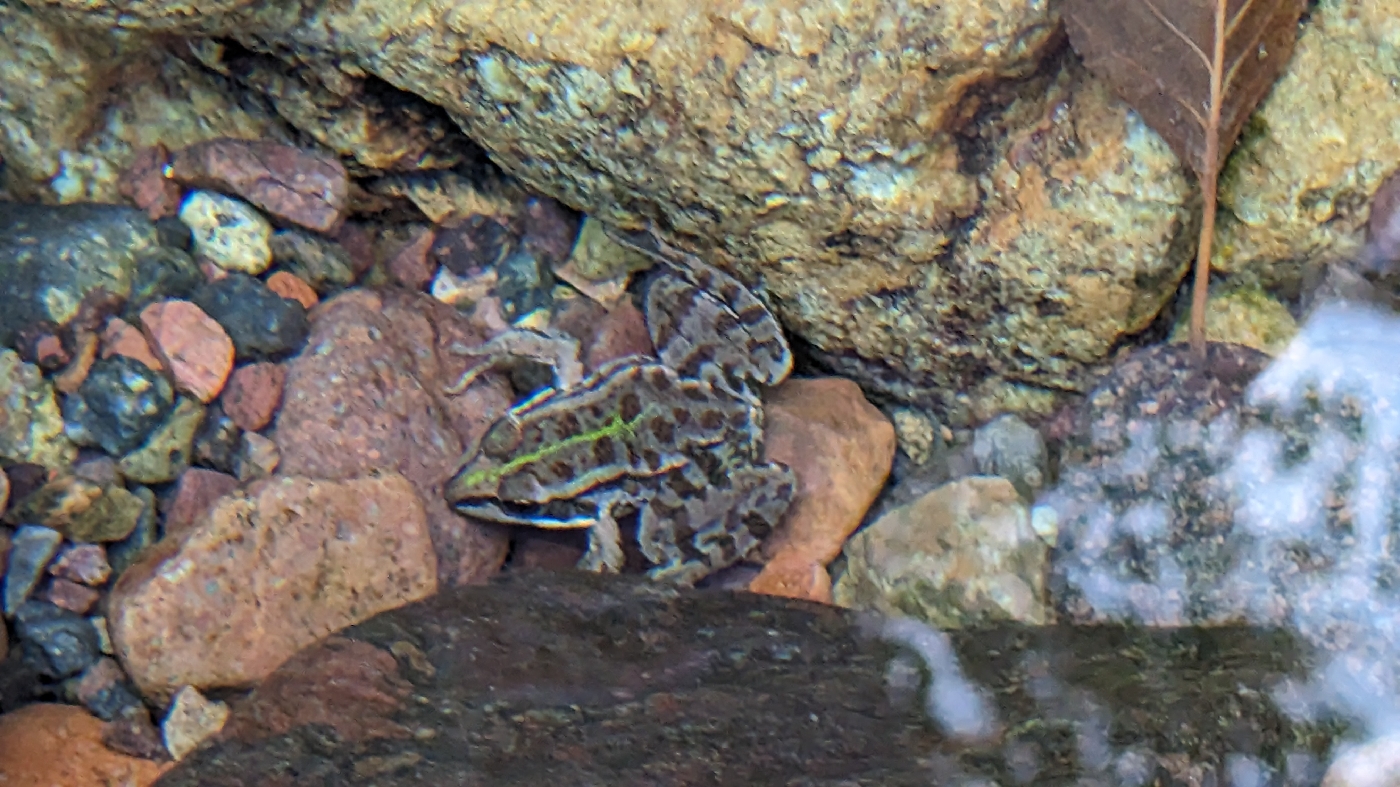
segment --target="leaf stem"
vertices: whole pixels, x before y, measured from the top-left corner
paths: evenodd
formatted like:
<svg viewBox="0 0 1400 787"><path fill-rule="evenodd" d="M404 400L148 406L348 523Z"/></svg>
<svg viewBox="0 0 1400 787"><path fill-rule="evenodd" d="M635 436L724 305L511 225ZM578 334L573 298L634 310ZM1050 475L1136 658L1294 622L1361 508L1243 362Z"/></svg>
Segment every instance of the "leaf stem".
<svg viewBox="0 0 1400 787"><path fill-rule="evenodd" d="M1205 152L1198 178L1203 191L1203 219L1200 233L1193 286L1189 331L1190 344L1194 355L1199 362L1204 362L1206 352L1205 329L1205 316L1218 191L1220 124L1222 114L1226 29L1229 0L1216 0L1215 28L1211 65L1209 69L1210 87L1209 119L1205 135Z"/></svg>

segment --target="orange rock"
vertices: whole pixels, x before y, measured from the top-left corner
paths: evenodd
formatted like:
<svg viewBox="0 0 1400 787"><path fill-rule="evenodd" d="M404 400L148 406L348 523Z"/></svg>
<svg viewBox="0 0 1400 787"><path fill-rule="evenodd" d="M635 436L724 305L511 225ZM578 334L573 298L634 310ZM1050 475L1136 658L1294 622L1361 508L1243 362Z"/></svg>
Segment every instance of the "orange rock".
<svg viewBox="0 0 1400 787"><path fill-rule="evenodd" d="M164 366L152 351L147 339L137 328L122 320L114 317L108 320L104 328L101 345L101 357L105 359L117 355L129 357L142 363L154 371L163 371Z"/></svg>
<svg viewBox="0 0 1400 787"><path fill-rule="evenodd" d="M240 483L234 476L208 469L193 467L181 473L169 506L165 510L164 529L167 536L181 534L202 518L216 501L239 488Z"/></svg>
<svg viewBox="0 0 1400 787"><path fill-rule="evenodd" d="M277 271L270 275L264 284L268 289L283 298L299 302L305 309L310 310L319 302L319 297L314 289L307 283L293 274L285 271Z"/></svg>
<svg viewBox="0 0 1400 787"><path fill-rule="evenodd" d="M107 749L101 742L102 722L77 706L50 704L33 704L0 716L0 782L7 787L89 787L105 787L118 784L140 787L151 784L173 765L130 757Z"/></svg>
<svg viewBox="0 0 1400 787"><path fill-rule="evenodd" d="M390 473L338 482L282 476L253 484L247 491L223 497L192 527L153 546L142 560L122 574L109 598L109 628L115 651L143 695L165 701L185 684L203 688L246 685L263 678L298 650L342 628L436 592L436 560L421 499L403 476Z"/></svg>
<svg viewBox="0 0 1400 787"><path fill-rule="evenodd" d="M824 567L839 554L848 536L855 531L889 475L895 452L894 425L865 398L856 384L843 378L793 379L776 389L765 403L766 458L791 466L798 477L798 493L782 524L764 543L762 552L768 564L749 586L750 591L830 602L832 585Z"/></svg>
<svg viewBox="0 0 1400 787"><path fill-rule="evenodd" d="M246 365L236 369L221 399L224 411L237 426L247 431L259 431L269 424L281 402L286 375L284 367L275 363L264 362Z"/></svg>
<svg viewBox="0 0 1400 787"><path fill-rule="evenodd" d="M233 343L221 326L193 303L180 300L169 300L148 305L139 315L142 326L152 345L171 372L177 389L190 393L204 403L212 401L222 389L232 369L235 353Z"/></svg>

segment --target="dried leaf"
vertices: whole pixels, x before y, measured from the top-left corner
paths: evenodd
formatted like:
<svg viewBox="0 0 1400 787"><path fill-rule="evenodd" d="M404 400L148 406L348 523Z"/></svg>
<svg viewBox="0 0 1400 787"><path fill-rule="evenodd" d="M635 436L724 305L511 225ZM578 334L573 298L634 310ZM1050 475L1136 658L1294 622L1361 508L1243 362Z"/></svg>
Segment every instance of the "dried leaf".
<svg viewBox="0 0 1400 787"><path fill-rule="evenodd" d="M1064 15L1070 40L1090 69L1110 84L1197 174L1202 191L1203 219L1199 237L1190 320L1190 342L1197 359L1206 359L1204 320L1217 199L1218 172L1248 117L1286 65L1296 39L1297 22L1308 0L1066 0Z"/></svg>
<svg viewBox="0 0 1400 787"><path fill-rule="evenodd" d="M1210 133L1212 61L1215 47L1217 0L1065 0L1064 17L1070 41L1091 71L1113 87L1197 174L1216 171L1235 142L1247 118L1278 77L1290 57L1296 39L1297 23L1308 0L1228 0L1225 4L1225 37L1220 118L1213 162L1206 159Z"/></svg>

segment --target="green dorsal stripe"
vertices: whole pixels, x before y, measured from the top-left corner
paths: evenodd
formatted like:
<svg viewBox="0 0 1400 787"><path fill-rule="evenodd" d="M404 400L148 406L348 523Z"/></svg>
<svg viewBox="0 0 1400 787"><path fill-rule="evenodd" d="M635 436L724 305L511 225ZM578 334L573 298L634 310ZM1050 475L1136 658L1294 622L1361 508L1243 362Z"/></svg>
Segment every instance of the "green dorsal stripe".
<svg viewBox="0 0 1400 787"><path fill-rule="evenodd" d="M614 414L598 429L573 436L553 444L519 456L499 466L476 471L463 477L462 484L469 487L474 487L487 481L494 482L518 470L525 465L545 458L552 454L577 444L591 442L600 438L623 437L625 441L635 436L636 427L647 414L647 410L643 409L636 417L629 421L624 421L619 414Z"/></svg>

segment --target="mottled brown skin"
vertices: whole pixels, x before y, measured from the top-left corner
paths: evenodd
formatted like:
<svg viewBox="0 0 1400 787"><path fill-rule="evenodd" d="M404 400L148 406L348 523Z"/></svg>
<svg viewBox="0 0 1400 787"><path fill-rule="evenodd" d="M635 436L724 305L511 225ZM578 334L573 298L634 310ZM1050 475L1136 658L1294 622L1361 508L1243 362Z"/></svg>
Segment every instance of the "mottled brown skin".
<svg viewBox="0 0 1400 787"><path fill-rule="evenodd" d="M591 547L579 565L590 570L619 571L623 562L619 518L636 515L638 544L655 578L688 585L747 556L785 513L796 488L790 469L762 458L762 412L758 389L782 381L791 369L791 355L778 323L754 295L726 274L663 248L662 265L646 291L645 312L660 362L625 360L601 370L579 384L527 400L491 427L448 486L447 497L461 512L486 521L559 529L589 528Z"/></svg>

